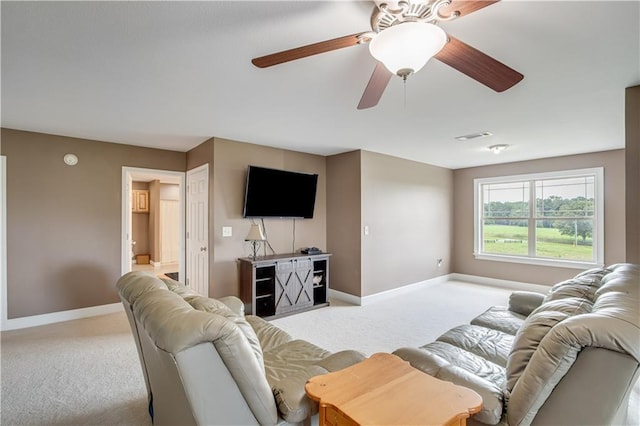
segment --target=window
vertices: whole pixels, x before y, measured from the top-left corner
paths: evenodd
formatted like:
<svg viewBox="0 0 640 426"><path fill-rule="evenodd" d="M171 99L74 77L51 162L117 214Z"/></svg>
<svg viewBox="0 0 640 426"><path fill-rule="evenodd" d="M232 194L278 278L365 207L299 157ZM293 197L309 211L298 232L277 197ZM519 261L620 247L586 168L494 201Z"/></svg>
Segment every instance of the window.
<svg viewBox="0 0 640 426"><path fill-rule="evenodd" d="M604 265L603 206L603 168L578 170L491 178L475 179L475 257L481 259L584 268Z"/></svg>

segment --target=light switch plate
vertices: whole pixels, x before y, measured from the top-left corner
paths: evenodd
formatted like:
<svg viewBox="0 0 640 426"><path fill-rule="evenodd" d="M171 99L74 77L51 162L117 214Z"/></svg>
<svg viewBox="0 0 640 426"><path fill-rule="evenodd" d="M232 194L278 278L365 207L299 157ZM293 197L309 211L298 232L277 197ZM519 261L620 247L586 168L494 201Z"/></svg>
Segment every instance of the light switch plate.
<svg viewBox="0 0 640 426"><path fill-rule="evenodd" d="M232 227L228 226L223 226L222 229L222 236L225 237L232 237Z"/></svg>

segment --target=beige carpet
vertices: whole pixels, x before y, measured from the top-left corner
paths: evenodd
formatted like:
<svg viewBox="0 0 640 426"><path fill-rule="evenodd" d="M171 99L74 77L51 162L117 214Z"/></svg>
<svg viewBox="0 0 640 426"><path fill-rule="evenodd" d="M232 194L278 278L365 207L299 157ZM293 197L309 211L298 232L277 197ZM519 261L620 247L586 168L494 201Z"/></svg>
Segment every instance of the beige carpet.
<svg viewBox="0 0 640 426"><path fill-rule="evenodd" d="M1 360L0 425L151 425L146 408L146 392L135 346L125 313L110 315L2 333ZM272 321L296 338L306 339L329 350L357 349L368 354L391 351L401 346L418 346L431 341L449 328L466 322L492 305L505 305L511 291L456 282L448 282L419 289L362 307L354 306L335 301L329 307ZM638 384L632 398L634 405L630 410L630 425L640 425L638 411L640 396Z"/></svg>
<svg viewBox="0 0 640 426"><path fill-rule="evenodd" d="M152 425L146 410L146 390L135 346L126 316L124 312L115 314L2 333L1 358L1 425Z"/></svg>

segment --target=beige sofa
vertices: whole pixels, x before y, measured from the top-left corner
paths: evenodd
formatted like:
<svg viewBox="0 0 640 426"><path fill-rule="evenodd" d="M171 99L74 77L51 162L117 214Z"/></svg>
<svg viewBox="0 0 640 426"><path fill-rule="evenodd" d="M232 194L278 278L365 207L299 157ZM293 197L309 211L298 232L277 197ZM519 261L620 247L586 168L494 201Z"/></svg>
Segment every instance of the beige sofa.
<svg viewBox="0 0 640 426"><path fill-rule="evenodd" d="M640 370L640 265L620 264L605 268L586 271L569 280L556 284L546 295L524 292L513 292L508 307L494 307L467 324L448 331L435 341L418 348L400 348L393 353L430 375L474 389L483 397L482 411L472 417L470 423L521 425L624 425L629 396Z"/></svg>
<svg viewBox="0 0 640 426"><path fill-rule="evenodd" d="M148 392L150 413L155 425L261 424L265 425L306 423L317 411L317 404L307 399L303 387L309 377L341 369L364 359L364 355L354 351L344 351L334 354L303 340L294 340L285 332L258 317L244 315L244 305L238 298L229 297L218 300L203 297L178 282L168 279L161 279L143 272L131 272L123 276L116 284L133 332Z"/></svg>

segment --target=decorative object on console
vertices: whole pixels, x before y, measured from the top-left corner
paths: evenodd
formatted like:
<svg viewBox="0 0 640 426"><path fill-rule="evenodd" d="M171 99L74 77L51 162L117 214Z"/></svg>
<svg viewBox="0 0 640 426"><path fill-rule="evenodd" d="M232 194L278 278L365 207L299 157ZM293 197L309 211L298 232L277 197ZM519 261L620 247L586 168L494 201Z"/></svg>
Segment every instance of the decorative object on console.
<svg viewBox="0 0 640 426"><path fill-rule="evenodd" d="M324 253L319 248L315 247L309 247L301 250L301 253L306 254L319 254Z"/></svg>
<svg viewBox="0 0 640 426"><path fill-rule="evenodd" d="M257 252L258 246L261 242L266 240L265 236L259 224L253 223L245 240L246 241L250 241L252 244L252 258L255 259L257 258Z"/></svg>

